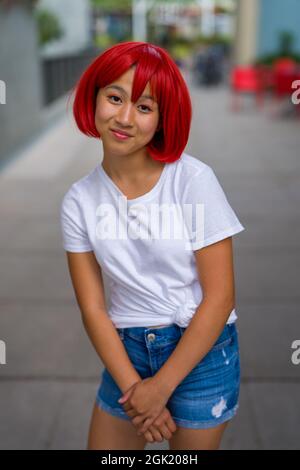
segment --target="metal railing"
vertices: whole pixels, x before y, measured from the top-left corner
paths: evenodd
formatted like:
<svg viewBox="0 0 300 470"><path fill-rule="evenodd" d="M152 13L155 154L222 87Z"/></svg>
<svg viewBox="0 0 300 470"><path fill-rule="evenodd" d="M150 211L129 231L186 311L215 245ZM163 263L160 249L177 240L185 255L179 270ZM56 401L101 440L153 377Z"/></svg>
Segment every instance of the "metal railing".
<svg viewBox="0 0 300 470"><path fill-rule="evenodd" d="M43 105L46 106L70 90L76 83L84 69L101 53L101 50L95 48L91 48L71 54L67 54L54 57L41 57L42 69L43 93Z"/></svg>

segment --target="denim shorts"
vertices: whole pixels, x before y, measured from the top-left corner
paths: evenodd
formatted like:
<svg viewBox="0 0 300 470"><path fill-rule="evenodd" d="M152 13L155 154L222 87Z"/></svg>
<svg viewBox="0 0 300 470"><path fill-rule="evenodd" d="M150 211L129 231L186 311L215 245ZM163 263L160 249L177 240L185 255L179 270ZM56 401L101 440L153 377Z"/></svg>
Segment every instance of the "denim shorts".
<svg viewBox="0 0 300 470"><path fill-rule="evenodd" d="M170 396L166 405L176 425L187 428L202 429L214 427L232 418L237 413L240 385L240 363L238 331L235 323L225 325L224 329L212 348L179 384ZM134 367L142 379L155 375L172 353L186 329L174 323L160 328L142 327L116 328ZM97 405L107 412L122 419L131 420L118 400L123 394L106 368L102 372L100 384L96 398Z"/></svg>

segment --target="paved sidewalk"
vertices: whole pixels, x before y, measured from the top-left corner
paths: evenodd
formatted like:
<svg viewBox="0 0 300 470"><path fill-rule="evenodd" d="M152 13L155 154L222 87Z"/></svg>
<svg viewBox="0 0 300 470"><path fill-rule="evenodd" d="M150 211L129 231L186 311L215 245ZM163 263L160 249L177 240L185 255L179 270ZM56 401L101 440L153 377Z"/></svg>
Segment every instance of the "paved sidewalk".
<svg viewBox="0 0 300 470"><path fill-rule="evenodd" d="M90 171L102 158L100 142L83 137L74 127L69 115L50 128L31 149L4 169L0 176L0 202L1 228L0 339L6 341L7 365L0 365L0 448L5 449L85 449L91 409L100 378L102 366L84 330L70 281L59 226L59 209L62 197L72 183ZM238 115L229 113L229 93L222 88L205 90L191 88L194 111L191 137L186 151L212 166L222 185L232 206L247 230L234 237L236 294L241 353L242 381L239 412L229 425L222 442L222 449L299 449L300 393L300 367L291 363L292 341L300 338L299 299L300 193L299 181L300 171L300 122L289 120L271 120L266 111L259 113L250 107ZM147 449L168 449L167 442L149 445Z"/></svg>

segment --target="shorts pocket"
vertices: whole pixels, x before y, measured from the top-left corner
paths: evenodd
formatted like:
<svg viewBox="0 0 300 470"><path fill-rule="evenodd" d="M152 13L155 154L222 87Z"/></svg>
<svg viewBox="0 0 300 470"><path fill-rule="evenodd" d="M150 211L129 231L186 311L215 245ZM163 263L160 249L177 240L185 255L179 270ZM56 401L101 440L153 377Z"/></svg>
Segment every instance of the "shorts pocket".
<svg viewBox="0 0 300 470"><path fill-rule="evenodd" d="M237 333L235 324L226 324L221 334L213 346L210 351L217 351L226 347L227 346L231 345L236 337Z"/></svg>
<svg viewBox="0 0 300 470"><path fill-rule="evenodd" d="M233 342L233 338L232 336L218 343L214 343L216 344L211 348L211 351L216 351L225 347Z"/></svg>
<svg viewBox="0 0 300 470"><path fill-rule="evenodd" d="M207 369L213 369L221 367L225 363L229 362L239 353L237 334L235 330L232 330L229 337L228 334L227 329L225 329L220 336L215 344L195 367L194 370L201 370L202 372Z"/></svg>

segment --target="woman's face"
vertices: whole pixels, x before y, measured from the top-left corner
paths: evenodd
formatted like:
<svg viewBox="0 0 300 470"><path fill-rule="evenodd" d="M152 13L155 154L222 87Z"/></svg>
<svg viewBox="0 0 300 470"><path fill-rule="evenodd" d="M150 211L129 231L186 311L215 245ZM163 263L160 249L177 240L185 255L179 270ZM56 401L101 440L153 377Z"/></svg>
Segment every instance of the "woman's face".
<svg viewBox="0 0 300 470"><path fill-rule="evenodd" d="M159 121L159 110L157 102L148 98L143 95L151 95L149 81L137 103L130 102L135 66L134 66L116 80L105 87L99 89L96 101L95 120L95 125L102 139L104 150L106 152L117 154L124 153L133 153L138 151L145 147L152 139L158 127ZM118 138L112 131L112 129L123 131L129 134L130 137L123 139ZM114 88L115 86L121 88Z"/></svg>

